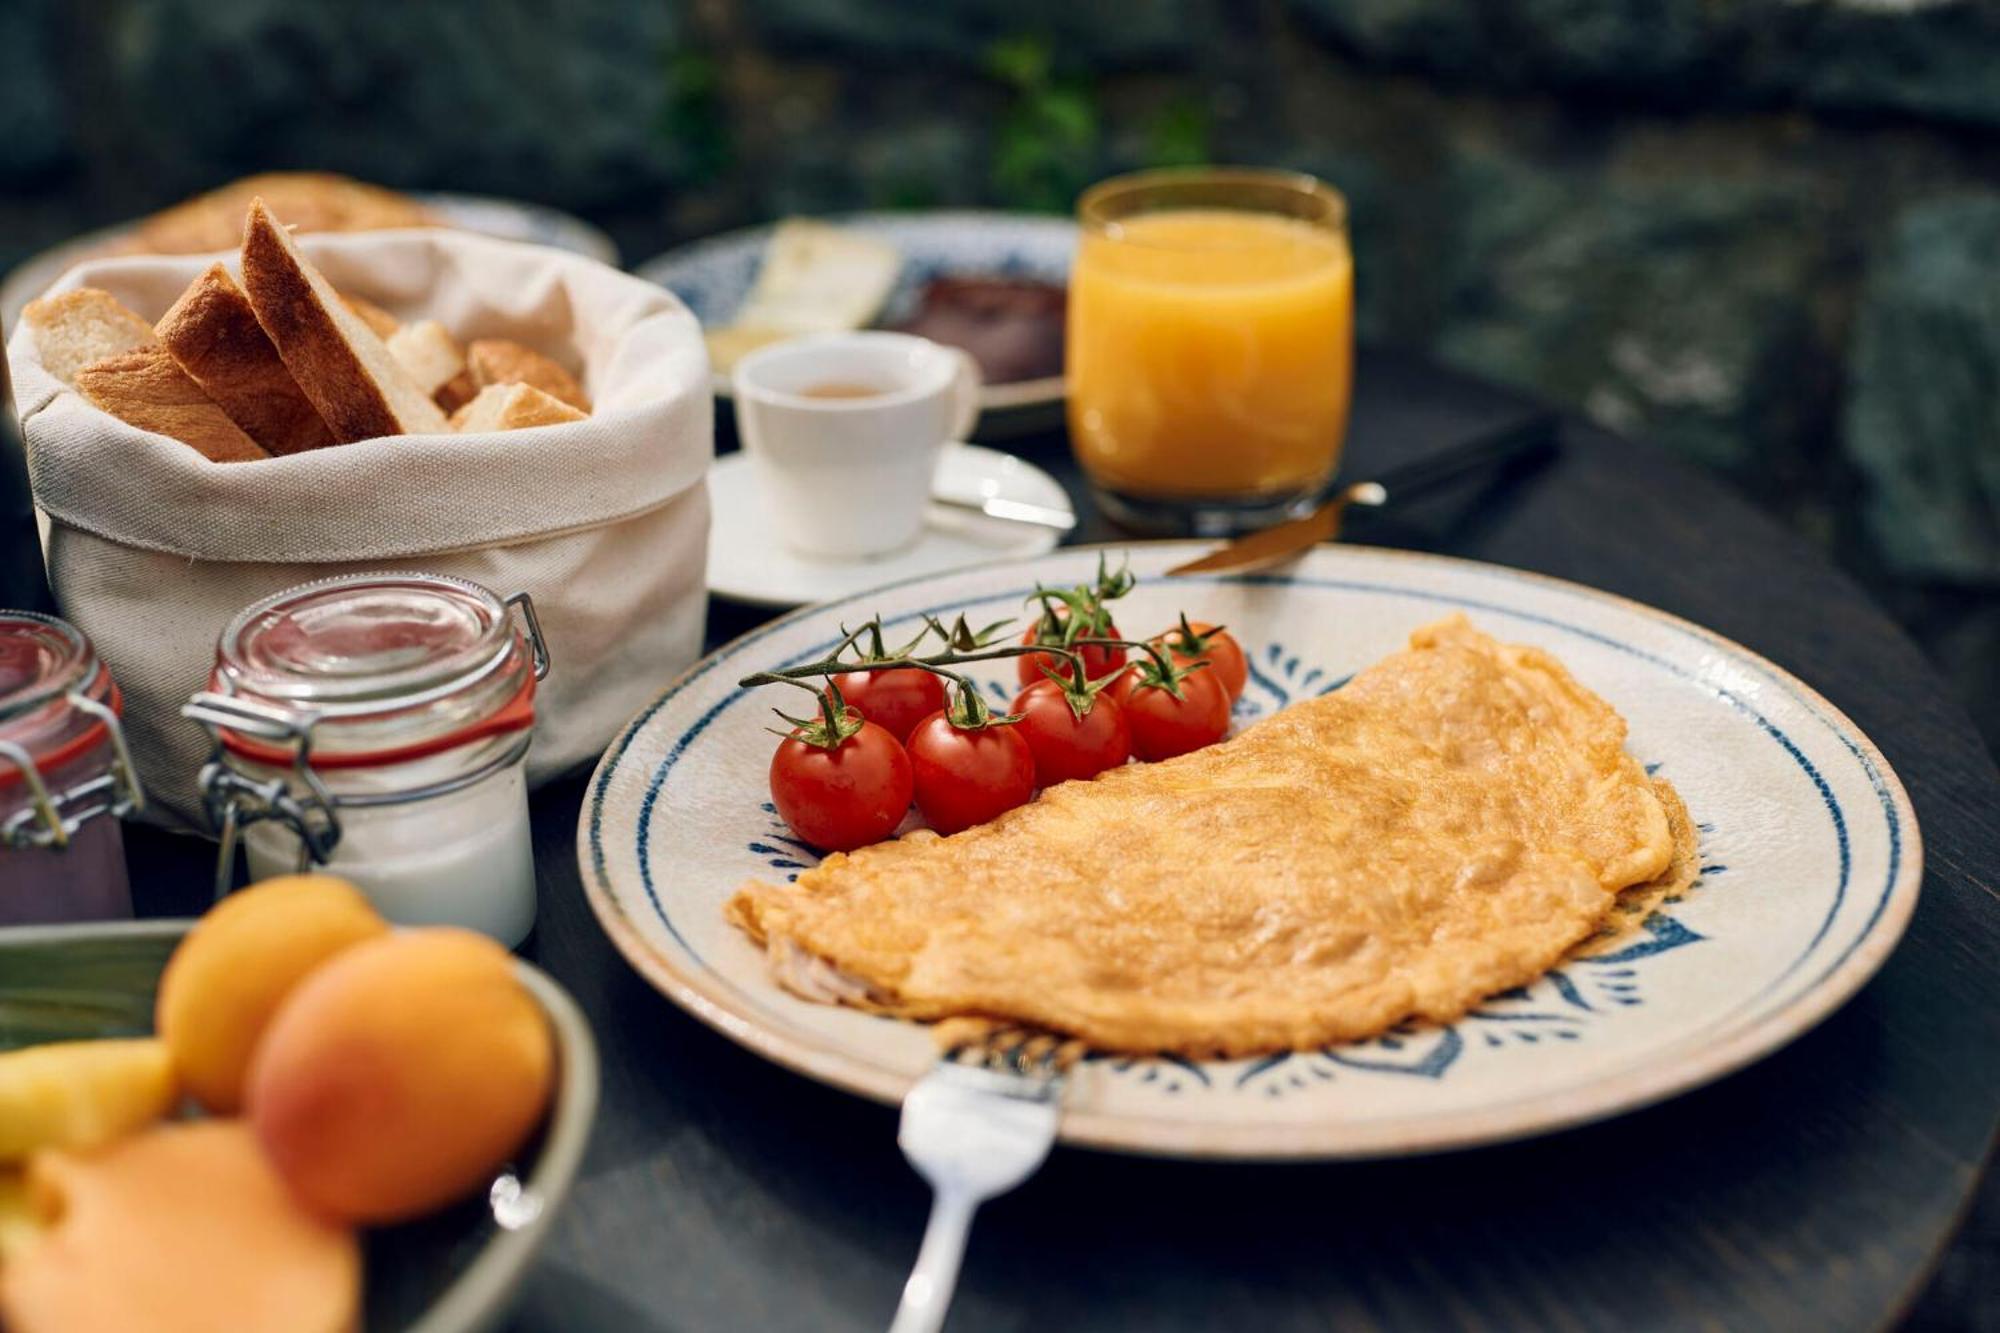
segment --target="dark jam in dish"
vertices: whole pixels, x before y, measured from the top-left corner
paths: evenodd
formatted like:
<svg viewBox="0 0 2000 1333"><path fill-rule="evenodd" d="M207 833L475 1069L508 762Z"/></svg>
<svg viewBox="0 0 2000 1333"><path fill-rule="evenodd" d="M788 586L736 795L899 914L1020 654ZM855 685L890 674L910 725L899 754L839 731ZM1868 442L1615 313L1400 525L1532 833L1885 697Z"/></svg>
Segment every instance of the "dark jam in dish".
<svg viewBox="0 0 2000 1333"><path fill-rule="evenodd" d="M967 351L979 365L986 383L1009 383L1062 375L1067 291L1063 285L1030 279L990 276L945 276L934 278L924 285L915 314L892 327Z"/></svg>

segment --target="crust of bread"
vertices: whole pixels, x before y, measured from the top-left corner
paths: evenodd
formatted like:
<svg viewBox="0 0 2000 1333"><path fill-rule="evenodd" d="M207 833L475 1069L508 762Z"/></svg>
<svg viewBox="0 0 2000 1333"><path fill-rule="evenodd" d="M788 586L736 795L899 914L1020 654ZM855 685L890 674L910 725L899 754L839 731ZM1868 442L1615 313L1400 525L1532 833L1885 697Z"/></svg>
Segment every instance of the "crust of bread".
<svg viewBox="0 0 2000 1333"><path fill-rule="evenodd" d="M21 322L30 330L43 366L65 384L74 385L77 372L88 364L153 344L155 337L152 325L102 289L83 287L30 302L22 311Z"/></svg>
<svg viewBox="0 0 2000 1333"><path fill-rule="evenodd" d="M263 329L243 291L219 262L197 277L155 327L162 346L197 385L253 440L275 457L333 445L335 441L328 426L298 386Z"/></svg>
<svg viewBox="0 0 2000 1333"><path fill-rule="evenodd" d="M452 428L461 433L513 430L587 420L587 414L527 383L488 385L469 403L458 410L451 419Z"/></svg>
<svg viewBox="0 0 2000 1333"><path fill-rule="evenodd" d="M77 375L76 388L88 402L136 427L172 437L218 463L261 460L270 456L239 428L161 346L138 348L83 368Z"/></svg>
<svg viewBox="0 0 2000 1333"><path fill-rule="evenodd" d="M442 411L410 381L380 338L347 308L325 277L310 263L260 199L252 200L244 234L242 257L244 285L258 319L296 382L340 443L408 433L445 433L448 428Z"/></svg>
<svg viewBox="0 0 2000 1333"><path fill-rule="evenodd" d="M554 360L520 343L505 339L485 339L472 342L467 348L466 359L475 384L482 390L489 385L516 383L529 384L585 413L591 410L591 401L576 378Z"/></svg>
<svg viewBox="0 0 2000 1333"><path fill-rule="evenodd" d="M340 295L341 302L379 337L386 341L402 327L400 321L386 309L364 298L344 293Z"/></svg>
<svg viewBox="0 0 2000 1333"><path fill-rule="evenodd" d="M440 386L433 394L433 398L444 412L453 413L470 402L477 396L479 389L468 369L461 369L457 374Z"/></svg>

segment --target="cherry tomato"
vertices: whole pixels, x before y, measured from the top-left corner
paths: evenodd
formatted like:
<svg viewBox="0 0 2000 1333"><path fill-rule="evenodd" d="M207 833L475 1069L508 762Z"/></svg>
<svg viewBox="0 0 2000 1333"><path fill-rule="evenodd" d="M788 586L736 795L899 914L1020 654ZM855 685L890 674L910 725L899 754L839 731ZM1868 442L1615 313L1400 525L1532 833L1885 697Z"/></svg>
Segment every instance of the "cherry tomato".
<svg viewBox="0 0 2000 1333"><path fill-rule="evenodd" d="M1126 650L1119 648L1084 645L1072 649L1082 660L1087 680L1096 680L1111 674L1125 664ZM1049 653L1022 655L1017 658L1017 676L1020 684L1025 686L1048 679L1042 667L1067 672L1065 659ZM1029 645L1045 641L1040 638L1041 625L1039 619L1024 632L1020 642ZM1089 637L1123 638L1115 624L1108 624L1103 633ZM1058 611L1058 616L1066 619L1066 611Z"/></svg>
<svg viewBox="0 0 2000 1333"><path fill-rule="evenodd" d="M782 741L771 761L769 780L773 802L785 822L807 842L826 851L846 851L882 840L895 830L910 805L913 792L913 766L904 749L888 731L872 722L863 721L859 729L830 750L794 737Z"/></svg>
<svg viewBox="0 0 2000 1333"><path fill-rule="evenodd" d="M1128 687L1123 705L1131 732L1133 753L1139 759L1151 761L1174 757L1213 744L1227 732L1231 701L1212 667L1193 671L1179 680L1180 699L1161 687L1134 683Z"/></svg>
<svg viewBox="0 0 2000 1333"><path fill-rule="evenodd" d="M945 707L946 694L942 678L918 668L899 668L882 671L841 673L833 678L847 705L888 732L900 743L905 741L918 722Z"/></svg>
<svg viewBox="0 0 2000 1333"><path fill-rule="evenodd" d="M1061 685L1046 677L1020 692L1009 711L1021 717L1016 725L1032 751L1038 784L1045 788L1067 780L1088 778L1126 762L1130 756L1131 738L1123 708L1114 700L1099 694L1088 713L1078 719Z"/></svg>
<svg viewBox="0 0 2000 1333"><path fill-rule="evenodd" d="M916 804L933 830L948 835L987 821L1031 799L1036 779L1033 753L1016 725L1001 723L968 730L954 728L942 710L921 721L910 735L908 747Z"/></svg>
<svg viewBox="0 0 2000 1333"><path fill-rule="evenodd" d="M1196 636L1206 641L1204 649L1198 653L1183 651L1185 639L1178 625L1155 638L1151 642L1167 649L1176 662L1183 665L1196 660L1209 661L1209 670L1217 676L1232 702L1243 693L1248 677L1247 659L1241 646L1227 630L1214 631L1210 624L1197 621L1190 624Z"/></svg>

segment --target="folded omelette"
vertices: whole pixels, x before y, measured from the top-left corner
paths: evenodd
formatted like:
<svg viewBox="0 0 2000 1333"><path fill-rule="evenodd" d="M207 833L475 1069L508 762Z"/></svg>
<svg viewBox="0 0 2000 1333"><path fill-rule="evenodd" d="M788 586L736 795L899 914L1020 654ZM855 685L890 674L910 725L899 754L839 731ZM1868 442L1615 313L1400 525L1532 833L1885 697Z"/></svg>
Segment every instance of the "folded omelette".
<svg viewBox="0 0 2000 1333"><path fill-rule="evenodd" d="M1495 641L1457 616L1414 632L1408 646L1329 695L1295 703L1224 743L1166 762L1132 765L1047 790L1034 802L949 838L923 831L826 860L787 886L750 882L726 906L730 919L767 947L780 981L803 994L922 1020L973 1017L1065 1033L1098 1050L1235 1057L1370 1037L1409 1017L1450 1022L1491 994L1532 982L1577 945L1618 921L1621 890L1683 887L1692 876L1692 838L1677 797L1625 752L1625 721L1546 652Z"/></svg>

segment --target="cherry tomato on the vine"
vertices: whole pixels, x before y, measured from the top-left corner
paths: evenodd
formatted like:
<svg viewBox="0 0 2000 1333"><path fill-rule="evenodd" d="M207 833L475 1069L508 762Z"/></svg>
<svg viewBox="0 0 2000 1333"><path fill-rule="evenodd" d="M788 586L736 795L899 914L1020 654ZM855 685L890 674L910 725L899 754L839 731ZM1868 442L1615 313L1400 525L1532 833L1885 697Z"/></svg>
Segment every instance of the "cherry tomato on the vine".
<svg viewBox="0 0 2000 1333"><path fill-rule="evenodd" d="M1015 726L1027 742L1033 756L1038 785L1045 788L1067 780L1088 778L1127 761L1131 752L1130 730L1120 704L1100 693L1079 719L1062 685L1046 677L1022 690L1009 710L1020 717Z"/></svg>
<svg viewBox="0 0 2000 1333"><path fill-rule="evenodd" d="M1191 650L1181 627L1177 626L1155 637L1152 642L1168 650L1177 664L1185 665L1198 660L1207 660L1210 671L1216 675L1232 702L1241 695L1247 683L1248 667L1246 656L1238 641L1225 629L1218 630L1208 623L1196 621L1189 626L1201 644L1199 651Z"/></svg>
<svg viewBox="0 0 2000 1333"><path fill-rule="evenodd" d="M946 694L943 680L933 673L917 668L896 668L878 671L841 673L833 678L847 705L887 731L900 742L906 741L913 728L928 715L945 708Z"/></svg>
<svg viewBox="0 0 2000 1333"><path fill-rule="evenodd" d="M1126 655L1125 649L1081 644L1071 649L1082 661L1087 680L1096 680L1112 674L1125 664ZM1067 664L1063 658L1051 653L1021 655L1016 659L1018 682L1024 686L1048 679L1043 666L1068 674ZM1043 642L1060 642L1042 638L1042 626L1039 619L1024 632L1020 641L1024 646ZM1103 633L1087 636L1110 639L1123 638L1115 624L1107 623ZM1058 618L1067 619L1067 612L1057 611Z"/></svg>
<svg viewBox="0 0 2000 1333"><path fill-rule="evenodd" d="M1230 716L1230 700L1214 669L1199 668L1178 679L1179 699L1163 687L1139 682L1135 671L1106 692L1122 691L1121 703L1131 732L1133 755L1151 762L1198 750L1221 739L1227 730Z"/></svg>
<svg viewBox="0 0 2000 1333"><path fill-rule="evenodd" d="M1035 786L1034 754L1014 723L994 723L970 729L955 728L942 710L923 720L911 733L908 744L916 804L933 830L948 835L987 821L1030 800Z"/></svg>
<svg viewBox="0 0 2000 1333"><path fill-rule="evenodd" d="M858 729L830 749L793 736L781 741L769 769L770 792L779 815L807 842L826 851L847 851L882 840L895 830L909 807L913 793L913 766L905 750L889 732L872 722L862 721Z"/></svg>

